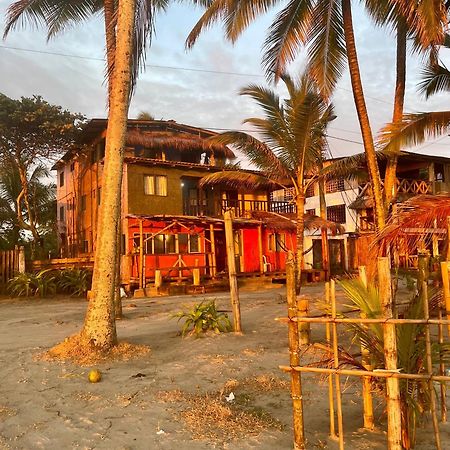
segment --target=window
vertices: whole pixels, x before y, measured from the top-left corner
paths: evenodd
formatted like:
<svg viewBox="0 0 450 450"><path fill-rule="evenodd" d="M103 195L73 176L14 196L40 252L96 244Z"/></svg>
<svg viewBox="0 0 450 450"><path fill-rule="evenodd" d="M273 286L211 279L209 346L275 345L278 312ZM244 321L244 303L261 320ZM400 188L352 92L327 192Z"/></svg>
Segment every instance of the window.
<svg viewBox="0 0 450 450"><path fill-rule="evenodd" d="M81 200L81 211L85 211L87 207L87 197L86 195L82 195Z"/></svg>
<svg viewBox="0 0 450 450"><path fill-rule="evenodd" d="M307 209L306 212L306 214L314 216L315 214L315 209Z"/></svg>
<svg viewBox="0 0 450 450"><path fill-rule="evenodd" d="M315 183L311 183L306 190L305 195L307 197L313 197L315 194Z"/></svg>
<svg viewBox="0 0 450 450"><path fill-rule="evenodd" d="M144 191L146 195L167 196L167 176L151 175L144 175Z"/></svg>
<svg viewBox="0 0 450 450"><path fill-rule="evenodd" d="M62 220L62 223L65 219L65 210L64 206L61 206L59 210L59 218L61 222Z"/></svg>
<svg viewBox="0 0 450 450"><path fill-rule="evenodd" d="M326 182L326 185L325 189L326 193L331 193L344 191L345 190L345 186L344 179L336 179L334 180L330 180Z"/></svg>
<svg viewBox="0 0 450 450"><path fill-rule="evenodd" d="M64 171L62 171L61 173L60 171L59 178L59 185L60 187L64 186Z"/></svg>
<svg viewBox="0 0 450 450"><path fill-rule="evenodd" d="M346 223L346 208L345 204L341 204L343 205L339 205L331 206L327 207L327 219L336 223L342 224Z"/></svg>
<svg viewBox="0 0 450 450"><path fill-rule="evenodd" d="M179 253L183 254L200 252L200 242L199 235L183 233L175 234L158 234L152 237L152 233L144 233L143 237L144 241L144 254L156 254L160 255L165 254L174 254ZM136 252L139 248L139 233L133 233L133 245Z"/></svg>

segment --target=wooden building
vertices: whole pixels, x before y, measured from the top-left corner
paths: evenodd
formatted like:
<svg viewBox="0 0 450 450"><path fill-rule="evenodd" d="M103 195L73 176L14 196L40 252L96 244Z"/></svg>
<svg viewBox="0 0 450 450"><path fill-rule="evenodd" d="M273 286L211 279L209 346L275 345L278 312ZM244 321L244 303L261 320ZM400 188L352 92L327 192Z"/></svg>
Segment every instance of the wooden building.
<svg viewBox="0 0 450 450"><path fill-rule="evenodd" d="M170 121L129 120L123 172L121 215L121 230L122 278L124 283L142 285L155 278L155 269L159 270L163 277L179 280L190 277L194 267L198 267L203 277L216 277L227 270L226 261L223 211L231 209L234 213L234 235L237 272L242 273L275 273L284 271L287 251L295 249L295 223L292 218L294 206L290 200L279 201L272 199L269 191L230 190L219 186L199 188L199 180L208 173L226 170L226 163L236 157L229 147L211 144L207 139L216 133ZM107 120L94 118L87 125L78 146L67 153L54 167L57 172L58 231L61 257L88 257L94 254L97 230L96 225L101 202L101 184ZM313 228L325 224L316 217L308 216L307 227Z"/></svg>

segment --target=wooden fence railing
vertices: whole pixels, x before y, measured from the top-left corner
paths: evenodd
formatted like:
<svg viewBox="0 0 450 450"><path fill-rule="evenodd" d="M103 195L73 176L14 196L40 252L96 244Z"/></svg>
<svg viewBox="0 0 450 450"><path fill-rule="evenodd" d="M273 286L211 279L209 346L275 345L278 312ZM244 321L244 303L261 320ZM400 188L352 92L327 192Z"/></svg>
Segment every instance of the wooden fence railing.
<svg viewBox="0 0 450 450"><path fill-rule="evenodd" d="M16 246L16 248L11 250L0 251L0 285L4 285L19 272L25 272L25 260L24 251L23 247Z"/></svg>

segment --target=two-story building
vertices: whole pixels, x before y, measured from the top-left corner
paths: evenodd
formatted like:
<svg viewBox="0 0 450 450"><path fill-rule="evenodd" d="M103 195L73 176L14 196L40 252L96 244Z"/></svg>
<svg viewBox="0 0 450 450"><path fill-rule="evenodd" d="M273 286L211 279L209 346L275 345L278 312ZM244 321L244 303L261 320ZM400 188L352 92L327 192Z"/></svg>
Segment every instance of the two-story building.
<svg viewBox="0 0 450 450"><path fill-rule="evenodd" d="M155 269L159 269L163 277L181 279L191 276L193 267L199 267L203 276L214 277L226 270L226 252L223 213L225 209L232 209L235 215L234 226L236 265L239 273L277 272L284 271L287 251L295 248L295 207L290 200L277 201L271 198L269 190L252 191L223 188L219 186L199 187L199 180L209 173L227 170L226 164L235 158L233 151L226 146L213 144L207 139L216 134L210 131L168 121L129 120L124 161L122 190L120 239L122 259L122 276L124 283L132 284L137 282L141 285L155 276ZM93 255L96 239L98 214L101 207L101 185L107 121L103 119L93 119L86 125L78 146L67 153L54 167L57 172L58 227L61 257L88 257ZM306 226L313 230L321 222L318 217L307 216Z"/></svg>

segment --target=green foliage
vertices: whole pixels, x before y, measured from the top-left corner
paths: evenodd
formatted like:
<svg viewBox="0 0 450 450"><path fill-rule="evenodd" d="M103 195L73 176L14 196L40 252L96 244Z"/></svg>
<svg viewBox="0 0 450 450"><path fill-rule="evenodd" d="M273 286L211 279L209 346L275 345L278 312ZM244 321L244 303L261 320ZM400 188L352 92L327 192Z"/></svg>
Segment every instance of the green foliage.
<svg viewBox="0 0 450 450"><path fill-rule="evenodd" d="M51 269L46 269L35 274L33 273L25 273L19 274L13 278L8 283L8 290L11 295L15 297L23 297L21 296L29 297L33 296L43 298L56 293L56 277L54 273Z"/></svg>
<svg viewBox="0 0 450 450"><path fill-rule="evenodd" d="M190 311L181 311L173 315L172 318L178 318L178 321L185 319L181 329L181 335L184 336L187 334L198 337L210 331L218 334L222 332L228 332L232 330L232 326L227 314L217 310L216 304L214 300L206 303L202 302L196 305Z"/></svg>
<svg viewBox="0 0 450 450"><path fill-rule="evenodd" d="M407 380L401 379L400 384L400 395L402 414L402 426L404 443L408 442L412 447L415 440L415 433L417 425L423 418L423 413L430 410L430 396L435 394L430 392L426 380ZM404 324L396 326L398 362L398 366L405 373L419 374L426 372L425 328L424 324ZM378 291L374 286L365 287L359 280L346 280L339 282L351 303L352 308L357 307L368 318L382 318L382 306ZM369 349L370 363L373 369L384 369L384 338L382 324L353 324L348 325L354 336L354 342L360 344ZM419 293L415 293L402 312L404 319L423 319L423 296ZM438 364L440 356L444 362L449 360L450 354L448 345L433 344L432 349L432 361ZM346 362L360 368L362 364L358 356L353 357L345 351ZM432 294L429 301L430 305L434 303L434 295Z"/></svg>
<svg viewBox="0 0 450 450"><path fill-rule="evenodd" d="M61 272L57 281L57 285L63 292L68 293L72 296L84 297L90 288L92 280L92 272L86 269L74 268L66 269Z"/></svg>

